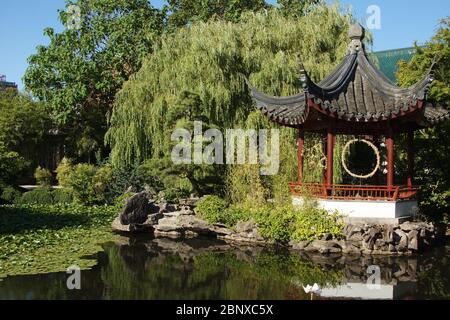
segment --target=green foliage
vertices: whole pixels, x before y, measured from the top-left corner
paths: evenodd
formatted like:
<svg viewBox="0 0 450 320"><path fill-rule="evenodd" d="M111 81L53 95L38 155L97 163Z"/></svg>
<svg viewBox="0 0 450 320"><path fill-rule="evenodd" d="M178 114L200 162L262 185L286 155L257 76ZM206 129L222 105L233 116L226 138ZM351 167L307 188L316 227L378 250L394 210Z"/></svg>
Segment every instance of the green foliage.
<svg viewBox="0 0 450 320"><path fill-rule="evenodd" d="M200 200L196 207L196 211L202 218L211 223L222 223L227 224L228 220L227 213L227 209L229 204L226 200L214 195L209 195Z"/></svg>
<svg viewBox="0 0 450 320"><path fill-rule="evenodd" d="M248 209L249 211L246 215L249 217L253 217L258 224L261 235L268 240L276 242L286 243L292 240L313 240L318 239L326 234L330 234L335 237L341 237L344 226L339 213L330 214L325 210L318 208L317 204L313 202L307 201L301 208L295 208L289 204L281 206L275 205L268 205L265 207Z"/></svg>
<svg viewBox="0 0 450 320"><path fill-rule="evenodd" d="M68 182L69 176L73 168L72 165L71 160L65 157L64 157L58 166L56 170L56 179L58 180L58 184L62 187L68 187Z"/></svg>
<svg viewBox="0 0 450 320"><path fill-rule="evenodd" d="M25 192L21 197L16 200L16 203L21 204L29 204L48 205L52 205L54 202L52 191L53 190L47 187L40 187L31 191Z"/></svg>
<svg viewBox="0 0 450 320"><path fill-rule="evenodd" d="M15 202L16 200L22 196L21 192L16 189L12 187L8 186L3 189L0 199L4 200L5 201L10 204L16 203Z"/></svg>
<svg viewBox="0 0 450 320"><path fill-rule="evenodd" d="M92 179L92 183L93 191L95 195L95 200L99 203L107 203L111 198L111 192L110 187L113 176L113 170L110 165L106 165L99 168L96 172Z"/></svg>
<svg viewBox="0 0 450 320"><path fill-rule="evenodd" d="M170 137L176 123L167 119L168 115L174 115L179 120L205 117L209 125L214 125L221 129L243 125L252 109L252 103L243 76L247 76L259 89L275 95L286 95L297 93L300 88L298 77L298 54L315 81L327 75L345 54L348 42L347 31L352 18L348 15L342 15L339 7L322 5L315 8L309 15L299 18L285 17L275 10L269 10L266 14L245 14L238 23L232 24L220 20L196 24L164 36L153 54L148 56L136 76L127 82L117 96L116 105L112 113L106 140L112 148L111 159L114 166L170 155L171 150Z"/></svg>
<svg viewBox="0 0 450 320"><path fill-rule="evenodd" d="M441 220L450 213L450 163L447 158L450 153L450 142L448 138L450 134L450 123L446 122L437 127L420 131L415 134L416 161L415 166L416 183L422 186L421 193L420 210L431 219ZM401 62L397 76L402 86L409 86L422 78L432 64L433 59L439 59L433 73L435 79L427 98L449 109L450 102L450 17L442 21L435 36L422 47L416 47L417 53L409 63ZM405 151L404 143L401 147Z"/></svg>
<svg viewBox="0 0 450 320"><path fill-rule="evenodd" d="M298 208L295 212L292 226L293 232L290 239L299 241L306 240L313 240L329 234L336 238L342 237L344 225L342 217L338 212L330 213L323 209L320 209L315 201L307 200L302 207Z"/></svg>
<svg viewBox="0 0 450 320"><path fill-rule="evenodd" d="M100 244L115 239L110 230L110 225L118 210L114 207L100 206L85 207L77 205L13 205L11 206L0 206L0 277L11 275L62 272L66 271L68 266L75 264L84 269L90 268L96 264L96 260L83 258L89 255L94 254L102 250Z"/></svg>
<svg viewBox="0 0 450 320"><path fill-rule="evenodd" d="M307 200L300 208L294 207L290 204L279 205L267 204L263 206L239 205L231 205L225 200L216 196L207 196L198 203L196 211L202 218L211 223L221 223L231 227L235 226L238 221L243 221L254 220L257 224L261 236L270 241L280 243L287 243L291 240L312 240L319 239L323 236L329 234L337 238L342 236L343 229L344 225L341 216L337 213L330 214L325 210L319 208L316 202L312 200Z"/></svg>
<svg viewBox="0 0 450 320"><path fill-rule="evenodd" d="M65 204L69 204L73 203L74 199L71 189L53 189L46 187L40 187L30 191L26 192L16 197L14 201L9 202L20 205L50 205Z"/></svg>
<svg viewBox="0 0 450 320"><path fill-rule="evenodd" d="M70 189L55 189L53 192L53 203L56 204L69 204L73 203L74 199L72 192Z"/></svg>
<svg viewBox="0 0 450 320"><path fill-rule="evenodd" d="M94 190L93 179L96 174L96 170L95 166L87 164L77 164L73 169L68 178L67 182L73 193L75 200L82 204L91 204L95 202L95 194Z"/></svg>
<svg viewBox="0 0 450 320"><path fill-rule="evenodd" d="M314 5L323 4L323 0L276 0L279 5L280 10L284 15L301 16L308 14L313 8Z"/></svg>
<svg viewBox="0 0 450 320"><path fill-rule="evenodd" d="M43 168L42 168L39 166L35 171L34 176L38 185L42 187L47 187L52 185L53 180L53 176L50 170Z"/></svg>
<svg viewBox="0 0 450 320"><path fill-rule="evenodd" d="M248 215L254 218L258 225L258 229L262 237L273 242L285 243L289 242L294 231L292 224L293 224L295 213L294 209L288 206L271 206L267 206L248 210L250 211Z"/></svg>
<svg viewBox="0 0 450 320"><path fill-rule="evenodd" d="M16 152L7 150L3 142L0 141L0 189L4 186L8 185L12 185L17 179L25 170L29 165L29 162L23 158Z"/></svg>
<svg viewBox="0 0 450 320"><path fill-rule="evenodd" d="M227 193L232 203L245 205L250 204L253 206L259 206L265 203L268 193L267 189L263 184L260 174L260 169L258 165L251 165L248 164L244 165L239 165L230 167L227 177Z"/></svg>
<svg viewBox="0 0 450 320"><path fill-rule="evenodd" d="M255 12L268 7L268 6L264 0L236 0L232 1L224 0L210 0L202 1L180 0L168 0L168 4L167 8L170 12L168 19L169 27L174 28L184 27L196 22L205 22L212 19L219 19L228 21L237 22L243 13L247 11L251 11Z"/></svg>
<svg viewBox="0 0 450 320"><path fill-rule="evenodd" d="M68 135L66 151L73 157L79 157L86 162L103 144L103 139L106 128L106 114L111 109L115 95L125 81L140 68L143 57L151 51L158 36L162 31L164 15L146 0L67 0L66 5L77 5L81 11L81 28L66 28L60 33L49 27L44 32L49 38L49 45L37 47L37 52L28 58L29 65L24 77L25 86L34 96L47 103L54 119L61 124L70 124L64 127ZM59 19L65 26L70 17L66 11L59 11Z"/></svg>
<svg viewBox="0 0 450 320"><path fill-rule="evenodd" d="M26 95L11 91L0 91L0 143L3 143L5 148L12 151L21 152L27 148L29 153L33 154L40 143L42 143L44 136L50 128L51 122L43 104L34 102L31 96Z"/></svg>

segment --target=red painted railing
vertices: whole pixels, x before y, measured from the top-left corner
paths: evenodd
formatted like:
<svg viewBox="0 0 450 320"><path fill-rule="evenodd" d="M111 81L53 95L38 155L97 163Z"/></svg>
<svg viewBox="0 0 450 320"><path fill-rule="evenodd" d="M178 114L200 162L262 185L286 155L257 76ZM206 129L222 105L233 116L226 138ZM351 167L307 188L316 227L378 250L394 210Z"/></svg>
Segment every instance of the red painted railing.
<svg viewBox="0 0 450 320"><path fill-rule="evenodd" d="M365 186L343 185L328 185L316 183L296 183L294 182L289 184L291 192L294 196L310 196L323 199L338 200L379 200L392 201L416 199L419 189L418 187L396 186L389 187L387 186Z"/></svg>

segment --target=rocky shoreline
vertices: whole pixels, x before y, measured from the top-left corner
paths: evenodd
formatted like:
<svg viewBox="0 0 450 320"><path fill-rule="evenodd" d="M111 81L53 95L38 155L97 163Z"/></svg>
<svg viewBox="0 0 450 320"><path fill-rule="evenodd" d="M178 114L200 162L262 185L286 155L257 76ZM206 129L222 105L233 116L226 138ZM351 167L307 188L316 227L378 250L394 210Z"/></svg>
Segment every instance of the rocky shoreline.
<svg viewBox="0 0 450 320"><path fill-rule="evenodd" d="M141 192L128 199L121 215L113 221L112 226L113 230L122 233L149 233L156 237L166 237L174 239L189 238L204 236L215 238L231 242L246 243L261 245L274 245L262 238L258 231L258 225L253 221L240 221L232 230L221 224L211 224L198 217L195 212L196 203L200 199L187 199L180 201L180 204L170 204L166 203L156 204L147 192ZM431 223L407 221L399 225L361 224L347 224L344 229L344 236L340 239L334 239L331 235L327 235L320 239L312 241L292 241L288 244L278 244L296 250L304 252L317 252L323 254L336 254L340 253L362 255L407 255L425 251L445 242L446 229L445 225L439 225Z"/></svg>

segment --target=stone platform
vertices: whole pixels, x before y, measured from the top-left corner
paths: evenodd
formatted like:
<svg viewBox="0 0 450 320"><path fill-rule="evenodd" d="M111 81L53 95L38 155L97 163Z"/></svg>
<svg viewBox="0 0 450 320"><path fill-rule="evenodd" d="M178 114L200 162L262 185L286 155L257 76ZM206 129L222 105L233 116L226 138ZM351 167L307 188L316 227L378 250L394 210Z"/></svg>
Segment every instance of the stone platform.
<svg viewBox="0 0 450 320"><path fill-rule="evenodd" d="M400 201L365 200L340 200L318 199L317 198L318 206L330 212L339 211L350 223L359 222L383 224L399 224L409 218L413 218L418 212L418 203L416 200ZM302 197L293 197L293 204L296 206L301 206L304 201Z"/></svg>

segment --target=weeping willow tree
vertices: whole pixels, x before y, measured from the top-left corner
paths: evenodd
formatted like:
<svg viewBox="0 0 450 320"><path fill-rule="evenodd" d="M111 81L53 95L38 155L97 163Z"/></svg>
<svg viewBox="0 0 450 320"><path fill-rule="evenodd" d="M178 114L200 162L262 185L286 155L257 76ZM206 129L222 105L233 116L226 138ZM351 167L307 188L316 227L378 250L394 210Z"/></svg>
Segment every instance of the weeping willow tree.
<svg viewBox="0 0 450 320"><path fill-rule="evenodd" d="M154 53L148 56L139 72L126 82L116 98L116 104L110 119L110 128L105 139L112 149L111 157L113 164L126 164L170 155L170 137L173 130L182 119L206 119L208 124L223 129L237 127L248 127L248 119L254 108L243 77L248 77L255 86L269 94L284 96L298 93L301 87L299 80L299 60L303 63L314 80L319 81L329 73L341 60L347 49L347 30L353 18L337 4L329 6L324 4L316 7L307 15L302 17L285 17L275 9L262 13L248 13L237 23L218 21L194 24L162 38ZM262 181L260 185L271 184L282 185L282 181L292 181L296 174L295 129L282 128L280 134L280 174L269 181ZM272 126L264 118L256 121L266 127Z"/></svg>

